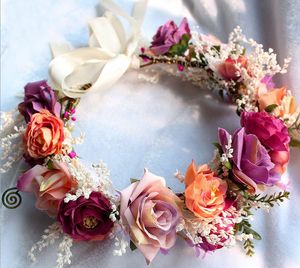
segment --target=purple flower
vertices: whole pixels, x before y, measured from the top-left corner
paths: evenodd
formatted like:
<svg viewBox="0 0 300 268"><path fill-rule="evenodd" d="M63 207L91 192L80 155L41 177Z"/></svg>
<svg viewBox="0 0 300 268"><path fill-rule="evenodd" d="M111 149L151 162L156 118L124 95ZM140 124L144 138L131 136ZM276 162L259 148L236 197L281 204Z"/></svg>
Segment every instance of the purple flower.
<svg viewBox="0 0 300 268"><path fill-rule="evenodd" d="M87 199L82 196L75 201L70 201L66 204L63 199L60 204L57 219L61 224L64 232L68 234L75 240L82 240L86 241L91 240L104 240L110 232L112 230L113 224L109 216L112 211L110 203L108 199L102 194L98 192L92 192L89 198Z"/></svg>
<svg viewBox="0 0 300 268"><path fill-rule="evenodd" d="M254 192L256 189L256 184L264 184L269 186L273 185L280 179L278 177L274 176L270 172L274 166L268 153L265 147L260 143L259 139L255 135L251 134L246 134L244 128L242 128L237 130L234 134L232 138L233 160L233 173L236 180L244 184L249 187L250 191ZM219 129L219 141L224 151L226 150L225 146L228 145L229 137L229 133L224 129Z"/></svg>
<svg viewBox="0 0 300 268"><path fill-rule="evenodd" d="M174 23L175 22L170 20L165 24L161 26L160 26L156 34L153 36L153 40L150 47L151 51L156 55L161 55L166 54L173 45L178 44L181 40L182 36L186 34L190 36L190 29L186 18L184 18L179 26L179 27Z"/></svg>
<svg viewBox="0 0 300 268"><path fill-rule="evenodd" d="M32 115L39 112L43 109L46 109L54 115L58 117L60 116L61 105L57 100L56 96L54 92L45 80L29 83L23 88L25 89L24 96L24 101L18 105L19 112L24 116L26 122L29 122Z"/></svg>
<svg viewBox="0 0 300 268"><path fill-rule="evenodd" d="M246 133L256 135L260 141L267 149L272 161L275 165L273 172L278 177L285 172L287 164L289 160L289 154L290 156L289 147L290 137L287 128L281 120L271 115L266 112L244 112L241 116L241 124L245 129Z"/></svg>
<svg viewBox="0 0 300 268"><path fill-rule="evenodd" d="M269 89L273 89L275 86L275 85L272 78L274 77L270 75L267 75L263 77L260 82L265 84L268 90Z"/></svg>

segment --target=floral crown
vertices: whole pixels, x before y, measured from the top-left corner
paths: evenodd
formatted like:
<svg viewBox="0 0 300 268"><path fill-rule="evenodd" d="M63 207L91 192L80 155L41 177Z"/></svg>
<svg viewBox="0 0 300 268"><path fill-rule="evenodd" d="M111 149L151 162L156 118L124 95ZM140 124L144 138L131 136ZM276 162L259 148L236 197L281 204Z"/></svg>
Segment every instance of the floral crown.
<svg viewBox="0 0 300 268"><path fill-rule="evenodd" d="M166 254L172 248L179 237L199 256L203 252L213 251L226 247L232 247L237 241L242 243L247 255L254 254L254 240L261 240L260 236L251 226L253 211L261 208L268 210L289 196L289 182L283 178L289 159L291 146L300 146L300 114L296 107L294 97L286 87L276 87L272 79L273 75L285 73L290 59L286 59L282 68L278 63L272 49L265 51L261 45L243 35L242 30L238 27L230 34L228 43L223 43L214 36L191 31L186 18L178 26L171 20L159 27L150 45L141 45L140 30L146 8L147 1L142 0L136 3L131 17L110 0L103 0L102 5L108 10L103 16L91 20L89 24L89 46L72 50L65 44L51 44L53 58L49 66L51 86L44 80L25 85L24 99L15 111L3 113L1 142L2 158L1 172L7 172L17 160L23 158L30 166L26 172L20 175L15 188L11 188L3 193L2 202L8 208L14 208L21 204L21 192L30 192L36 195L36 208L45 212L54 219L54 223L47 228L41 239L29 251L30 258L35 261L35 252L61 239L58 249L57 268L71 263L71 248L73 241L101 241L114 238L116 247L112 254L119 256L125 253L127 248L140 250L149 265L159 251ZM76 126L76 108L82 96L90 91L103 90L110 87L130 68L148 70L149 76L143 78L151 82L156 78L150 76L154 66L163 67L163 71L178 76L199 86L219 91L221 97L236 105L241 127L232 133L219 127L213 160L198 166L192 161L184 175L177 171L175 175L183 184L183 191L177 194L167 187L165 179L152 173L146 169L141 179L131 179L131 184L125 189L118 191L113 186L108 168L102 161L89 167L82 163L75 150L75 145L83 143L83 135L72 137L72 131ZM128 22L129 32L124 28L119 17Z"/></svg>

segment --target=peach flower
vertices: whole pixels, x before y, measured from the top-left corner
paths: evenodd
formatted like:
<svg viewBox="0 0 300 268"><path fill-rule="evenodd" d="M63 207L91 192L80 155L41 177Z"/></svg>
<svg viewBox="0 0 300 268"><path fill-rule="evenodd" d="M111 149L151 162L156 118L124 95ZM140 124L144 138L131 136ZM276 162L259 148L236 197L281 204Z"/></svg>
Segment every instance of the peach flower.
<svg viewBox="0 0 300 268"><path fill-rule="evenodd" d="M244 56L239 56L237 60L235 60L231 58L227 58L223 63L218 66L218 71L222 78L228 81L233 80L238 80L240 77L241 76L237 74L238 70L238 68L234 65L239 64L240 64L241 68L246 68L247 66L247 58Z"/></svg>
<svg viewBox="0 0 300 268"><path fill-rule="evenodd" d="M185 203L188 209L193 212L195 216L203 218L213 218L219 214L220 214L224 207L225 203L225 199L227 188L227 183L223 180L215 176L215 175L207 165L201 165L197 169L193 160L186 173L185 180L186 187L185 192Z"/></svg>
<svg viewBox="0 0 300 268"><path fill-rule="evenodd" d="M61 162L53 161L53 168L49 169L46 167L41 165L37 165L32 168L23 174L19 179L17 185L18 190L26 192L34 192L37 198L36 207L39 209L47 212L49 216L55 216L57 213L60 201L64 198L67 193L77 188L77 183L75 179L71 176L66 165Z"/></svg>
<svg viewBox="0 0 300 268"><path fill-rule="evenodd" d="M296 111L296 107L294 97L292 96L287 95L287 91L285 87L280 87L282 88L275 88L268 91L267 93L260 95L258 99L259 105L260 110L263 110L270 105L275 104L279 106L281 106L274 110L276 116L282 116L286 114L292 114Z"/></svg>
<svg viewBox="0 0 300 268"><path fill-rule="evenodd" d="M62 120L53 115L49 111L43 109L39 113L33 114L25 132L23 141L28 155L34 158L42 158L54 154L60 154L62 147L62 143L64 139L63 124Z"/></svg>

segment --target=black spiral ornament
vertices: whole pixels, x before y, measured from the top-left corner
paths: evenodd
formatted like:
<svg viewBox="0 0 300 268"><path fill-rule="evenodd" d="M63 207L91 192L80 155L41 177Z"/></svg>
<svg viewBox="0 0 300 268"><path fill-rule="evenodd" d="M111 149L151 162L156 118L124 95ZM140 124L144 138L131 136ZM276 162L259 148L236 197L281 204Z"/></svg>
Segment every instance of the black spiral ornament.
<svg viewBox="0 0 300 268"><path fill-rule="evenodd" d="M2 203L6 208L10 209L14 209L18 207L21 204L22 200L21 196L17 188L15 187L14 187L6 190L2 195Z"/></svg>

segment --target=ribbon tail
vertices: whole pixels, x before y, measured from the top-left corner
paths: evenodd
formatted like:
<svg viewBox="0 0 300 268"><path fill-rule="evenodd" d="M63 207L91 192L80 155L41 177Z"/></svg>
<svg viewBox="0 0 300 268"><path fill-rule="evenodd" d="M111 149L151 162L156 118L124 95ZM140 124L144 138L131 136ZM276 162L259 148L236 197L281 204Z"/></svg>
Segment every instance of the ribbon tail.
<svg viewBox="0 0 300 268"><path fill-rule="evenodd" d="M69 45L66 43L50 43L50 48L52 55L53 59L54 58L65 53L69 52L71 50Z"/></svg>
<svg viewBox="0 0 300 268"><path fill-rule="evenodd" d="M139 28L140 28L143 23L145 14L146 12L148 1L149 0L139 0L141 1L137 1L133 7L132 13L132 17L137 21Z"/></svg>
<svg viewBox="0 0 300 268"><path fill-rule="evenodd" d="M131 62L131 58L123 54L121 54L108 61L103 68L97 80L91 89L99 89L103 90L108 88L118 81L123 75L127 70L129 67Z"/></svg>

